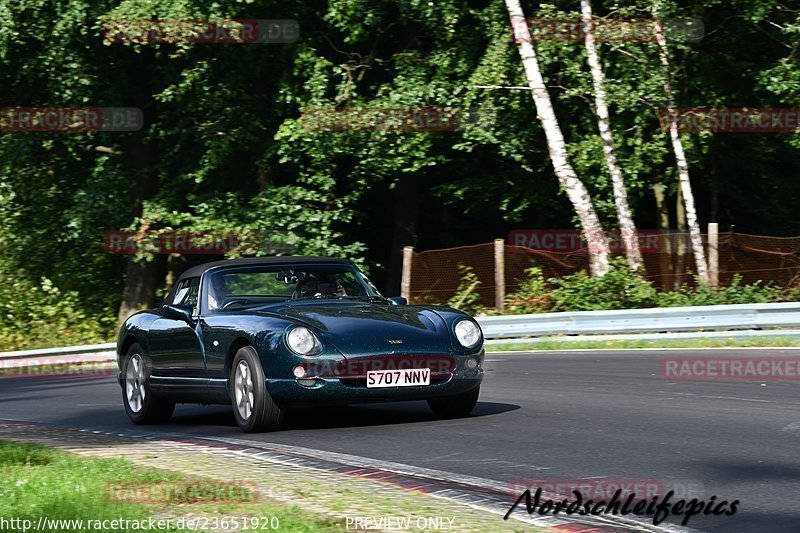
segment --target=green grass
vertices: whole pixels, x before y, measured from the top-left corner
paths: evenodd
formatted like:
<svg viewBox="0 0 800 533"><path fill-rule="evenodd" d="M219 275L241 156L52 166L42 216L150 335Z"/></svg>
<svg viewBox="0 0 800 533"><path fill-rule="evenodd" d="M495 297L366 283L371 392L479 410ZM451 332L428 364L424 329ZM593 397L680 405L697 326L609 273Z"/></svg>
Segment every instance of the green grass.
<svg viewBox="0 0 800 533"><path fill-rule="evenodd" d="M628 340L600 341L596 340L584 341L579 340L571 341L550 340L534 342L511 342L499 344L487 345L487 352L518 351L549 350L588 349L653 348L699 348L722 347L800 347L800 339L763 337L755 337L748 339L718 338L696 339L654 340Z"/></svg>
<svg viewBox="0 0 800 533"><path fill-rule="evenodd" d="M107 497L108 487L117 484L136 487L163 484L170 486L189 484L220 484L212 480L188 477L167 471L142 468L124 460L85 458L43 446L0 441L0 518L30 520L35 526L41 516L53 519L113 520L118 519L139 520L151 517L173 517L173 527L165 531L196 531L196 529L177 529L174 519L184 515L218 517L229 516L266 517L277 516L280 526L279 531L315 532L320 531L341 531L335 520L320 518L298 508L269 502L242 503L247 497L231 503L170 503L148 504L119 503ZM88 530L62 526L39 529L37 533L61 533L84 532ZM21 523L0 524L0 530L11 532L23 531ZM112 532L143 531L134 527L130 529L104 529Z"/></svg>

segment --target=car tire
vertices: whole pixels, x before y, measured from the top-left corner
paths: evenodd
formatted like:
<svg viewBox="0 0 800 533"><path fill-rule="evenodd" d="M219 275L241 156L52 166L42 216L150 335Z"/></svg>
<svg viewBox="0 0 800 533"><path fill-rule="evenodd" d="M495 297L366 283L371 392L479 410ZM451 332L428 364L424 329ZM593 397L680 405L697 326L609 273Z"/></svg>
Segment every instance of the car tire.
<svg viewBox="0 0 800 533"><path fill-rule="evenodd" d="M131 421L139 425L160 423L168 421L171 417L175 408L175 402L166 399L153 394L150 388L150 369L143 355L141 347L137 344L133 344L126 354L122 368L122 389L123 403L127 414Z"/></svg>
<svg viewBox="0 0 800 533"><path fill-rule="evenodd" d="M243 431L249 433L271 431L279 429L283 421L285 410L275 402L269 394L266 385L266 378L261 364L255 349L249 345L237 351L232 364L230 374L231 401L235 417L238 424Z"/></svg>
<svg viewBox="0 0 800 533"><path fill-rule="evenodd" d="M439 417L444 418L453 418L466 416L473 410L477 403L480 392L480 386L465 392L455 395L429 399L428 404L433 413Z"/></svg>

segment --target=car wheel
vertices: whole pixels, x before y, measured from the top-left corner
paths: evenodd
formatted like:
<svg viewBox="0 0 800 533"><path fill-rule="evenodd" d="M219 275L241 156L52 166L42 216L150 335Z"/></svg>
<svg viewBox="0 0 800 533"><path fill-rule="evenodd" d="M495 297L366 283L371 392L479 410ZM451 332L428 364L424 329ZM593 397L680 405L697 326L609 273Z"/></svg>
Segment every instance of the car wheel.
<svg viewBox="0 0 800 533"><path fill-rule="evenodd" d="M259 432L275 430L279 428L284 418L284 409L277 405L267 391L265 375L255 349L249 346L237 351L232 364L230 377L232 405L237 422L241 429L246 432Z"/></svg>
<svg viewBox="0 0 800 533"><path fill-rule="evenodd" d="M480 385L466 392L451 396L429 399L428 402L430 409L438 416L444 418L449 418L462 417L468 415L476 406L480 391Z"/></svg>
<svg viewBox="0 0 800 533"><path fill-rule="evenodd" d="M134 344L127 352L122 370L124 380L122 389L123 401L127 415L136 424L149 424L169 421L174 411L175 402L156 396L151 392L149 380L149 372L139 344Z"/></svg>

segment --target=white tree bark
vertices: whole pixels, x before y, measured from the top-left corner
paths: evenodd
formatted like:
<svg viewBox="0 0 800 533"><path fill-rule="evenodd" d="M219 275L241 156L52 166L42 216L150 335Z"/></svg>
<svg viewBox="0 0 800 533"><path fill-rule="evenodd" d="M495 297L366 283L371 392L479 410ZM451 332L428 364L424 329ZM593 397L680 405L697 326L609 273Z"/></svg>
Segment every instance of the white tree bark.
<svg viewBox="0 0 800 533"><path fill-rule="evenodd" d="M668 50L666 40L660 20L658 7L655 1L652 10L654 20L653 21L660 60L665 76L664 89L668 99L668 106L667 119L669 132L678 169L680 187L683 198L690 237L690 242L700 282L707 285L710 281L703 243L690 181L688 165L682 143L679 134L677 120L677 111L670 81Z"/></svg>
<svg viewBox="0 0 800 533"><path fill-rule="evenodd" d="M553 164L555 174L573 206L579 219L588 245L591 271L595 276L601 276L608 272L609 265L609 248L608 241L592 203L588 190L576 174L567 157L565 141L540 70L537 57L531 42L531 35L519 0L505 0L521 59L537 112L537 116L545 132L550 157Z"/></svg>
<svg viewBox="0 0 800 533"><path fill-rule="evenodd" d="M604 76L596 46L592 22L592 9L590 0L581 0L581 8L585 37L585 47L587 54L587 59L593 81L595 97L595 105L599 132L603 145L603 151L606 163L611 177L613 193L619 225L628 263L632 270L639 270L643 268L643 262L636 229L628 202L627 191L622 172L616 156L615 147L610 125L610 115L606 101L606 93L604 87Z"/></svg>

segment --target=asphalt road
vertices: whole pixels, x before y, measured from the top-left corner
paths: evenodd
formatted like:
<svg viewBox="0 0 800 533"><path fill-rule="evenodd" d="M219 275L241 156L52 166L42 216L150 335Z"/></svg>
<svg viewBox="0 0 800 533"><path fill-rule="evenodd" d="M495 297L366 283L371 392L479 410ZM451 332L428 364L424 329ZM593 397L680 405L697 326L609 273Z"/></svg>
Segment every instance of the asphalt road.
<svg viewBox="0 0 800 533"><path fill-rule="evenodd" d="M229 407L178 406L173 422L150 429L175 434L236 437L254 441L295 445L486 478L509 484L534 480L638 480L691 491L691 496L741 501L735 516L694 517L688 525L705 531L798 533L800 524L800 381L668 381L659 376L659 360L666 355L712 355L708 350L688 351L641 351L557 352L526 354L490 354L479 406L469 419L439 421L433 418L424 402L416 402L302 410L291 413L283 432L247 436L238 431ZM75 377L58 379L0 379L0 418L45 422L68 426L129 430L131 426L123 411L119 387L111 378L80 379ZM714 350L713 355L744 356L800 356L800 350L725 350Z"/></svg>

